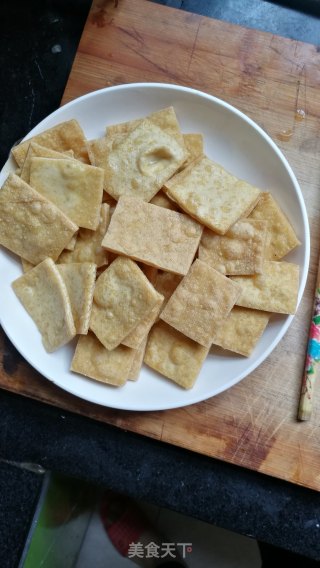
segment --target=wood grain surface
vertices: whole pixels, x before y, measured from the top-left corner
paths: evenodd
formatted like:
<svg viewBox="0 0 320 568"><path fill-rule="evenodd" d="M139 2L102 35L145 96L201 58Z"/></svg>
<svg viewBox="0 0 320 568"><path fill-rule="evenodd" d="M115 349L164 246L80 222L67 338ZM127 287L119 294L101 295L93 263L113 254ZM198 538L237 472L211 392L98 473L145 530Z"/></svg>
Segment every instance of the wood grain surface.
<svg viewBox="0 0 320 568"><path fill-rule="evenodd" d="M297 422L296 417L313 297L320 242L320 159L320 52L314 46L168 8L142 0L122 0L116 9L113 1L95 0L89 15L63 98L63 103L90 91L112 85L140 81L168 82L190 86L215 95L238 107L267 131L287 157L301 185L306 203L311 227L311 265L305 294L293 323L284 338L266 361L253 373L233 388L204 402L176 410L147 413L118 411L86 403L58 389L34 371L16 352L7 339L1 334L2 365L0 372L1 387L138 433L315 489L320 491L320 383L316 389L312 419L305 423ZM297 108L306 112L305 120L295 119ZM281 131L293 131L287 140L281 140Z"/></svg>

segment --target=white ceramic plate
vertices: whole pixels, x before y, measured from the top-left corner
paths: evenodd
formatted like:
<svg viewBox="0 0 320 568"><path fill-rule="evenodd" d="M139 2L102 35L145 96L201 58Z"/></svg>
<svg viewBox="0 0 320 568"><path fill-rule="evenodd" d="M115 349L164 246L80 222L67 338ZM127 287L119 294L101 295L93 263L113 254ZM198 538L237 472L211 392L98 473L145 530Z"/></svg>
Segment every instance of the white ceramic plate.
<svg viewBox="0 0 320 568"><path fill-rule="evenodd" d="M81 97L60 108L44 120L29 133L28 138L60 122L73 118L78 119L88 139L103 136L106 125L140 117L170 105L174 106L184 133L201 132L204 136L206 153L209 157L222 164L227 170L264 190L271 190L274 194L295 228L302 245L286 259L300 264L301 270L299 296L300 301L305 285L309 261L309 229L307 215L301 191L297 181L288 163L278 148L266 133L250 119L229 104L202 92L174 85L144 83L118 86L97 91ZM25 359L45 377L72 394L101 405L128 410L160 410L183 406L198 402L218 394L234 385L246 376L265 360L281 339L292 321L292 316L273 316L266 330L250 358L224 354L209 355L193 389L186 391L144 367L138 382L128 382L124 387L117 389L69 372L74 346L68 345L53 354L46 354L36 327L15 296L10 283L21 274L20 261L13 255L1 249L0 254L1 294L0 317L5 332ZM10 158L0 174L1 185L7 175L15 167Z"/></svg>

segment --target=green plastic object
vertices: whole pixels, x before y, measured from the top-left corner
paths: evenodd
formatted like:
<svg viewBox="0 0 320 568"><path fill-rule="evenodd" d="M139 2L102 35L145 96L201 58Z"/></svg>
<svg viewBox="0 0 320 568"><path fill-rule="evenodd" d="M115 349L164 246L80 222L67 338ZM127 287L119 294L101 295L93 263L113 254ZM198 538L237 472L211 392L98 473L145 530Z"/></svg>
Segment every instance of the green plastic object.
<svg viewBox="0 0 320 568"><path fill-rule="evenodd" d="M75 565L96 501L96 489L87 483L48 472L45 476L43 486L38 504L20 563L18 568L34 568L38 566L42 568L71 568Z"/></svg>

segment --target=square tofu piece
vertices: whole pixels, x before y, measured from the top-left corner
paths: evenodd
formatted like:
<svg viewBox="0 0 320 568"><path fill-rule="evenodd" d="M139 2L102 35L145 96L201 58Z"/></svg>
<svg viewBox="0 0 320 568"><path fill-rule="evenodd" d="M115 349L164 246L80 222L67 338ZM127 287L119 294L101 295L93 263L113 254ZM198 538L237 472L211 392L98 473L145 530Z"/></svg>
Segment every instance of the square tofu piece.
<svg viewBox="0 0 320 568"><path fill-rule="evenodd" d="M266 312L235 306L234 306L230 313L217 329L213 339L213 344L247 357L249 357L267 325L271 314Z"/></svg>
<svg viewBox="0 0 320 568"><path fill-rule="evenodd" d="M85 135L77 120L73 119L68 121L60 123L36 136L32 137L12 148L12 153L19 166L22 167L27 153L30 142L33 141L41 145L56 151L63 152L69 150L73 150L75 158L85 162L88 162L88 156L85 145Z"/></svg>
<svg viewBox="0 0 320 568"><path fill-rule="evenodd" d="M185 389L189 389L194 385L195 381L198 376L209 349L197 343L162 321L158 321L153 327L149 335L144 358L144 362L150 367Z"/></svg>
<svg viewBox="0 0 320 568"><path fill-rule="evenodd" d="M149 314L159 299L159 295L136 263L127 258L117 257L112 263L98 278L96 284L90 322L90 328L106 348L110 350L115 348L136 326L142 320Z"/></svg>
<svg viewBox="0 0 320 568"><path fill-rule="evenodd" d="M103 191L103 170L80 162L76 160L44 158L35 157L31 159L30 176L30 185L40 193L60 208L69 218L80 226L89 229L94 230L98 227Z"/></svg>
<svg viewBox="0 0 320 568"><path fill-rule="evenodd" d="M0 243L11 251L35 265L50 256L55 261L69 242L74 233L78 230L78 226L69 219L62 211L14 174L9 175L0 192Z"/></svg>
<svg viewBox="0 0 320 568"><path fill-rule="evenodd" d="M301 244L297 237L293 228L277 203L271 194L267 192L263 192L256 206L250 214L250 218L258 220L267 220L268 224L268 242L266 248L266 259L271 260L279 260L282 258L292 250Z"/></svg>
<svg viewBox="0 0 320 568"><path fill-rule="evenodd" d="M100 211L100 218L98 228L94 231L88 229L80 228L76 240L73 250L64 250L61 254L58 260L58 263L75 263L90 262L96 264L98 268L107 265L107 251L101 246L102 240L106 232L110 219L110 206L106 203L102 203Z"/></svg>
<svg viewBox="0 0 320 568"><path fill-rule="evenodd" d="M198 247L203 228L201 225L186 215L147 203L133 197L124 196L119 199L118 204L114 212L106 235L102 242L102 246L115 253L125 255L155 267L171 272L183 275L187 273L193 260Z"/></svg>
<svg viewBox="0 0 320 568"><path fill-rule="evenodd" d="M103 168L105 160L107 155L110 151L113 145L110 145L110 141L107 137L103 137L86 141L86 145L91 165L98 167L102 167Z"/></svg>
<svg viewBox="0 0 320 568"><path fill-rule="evenodd" d="M146 118L155 125L177 140L180 145L184 146L184 137L181 132L174 108L171 106L152 113L146 117L133 120L113 125L107 127L107 137L112 136L127 135L140 125Z"/></svg>
<svg viewBox="0 0 320 568"><path fill-rule="evenodd" d="M12 283L13 290L35 323L41 333L43 345L48 352L53 352L71 340L76 335L76 330L74 325L70 302L65 284L57 268L52 259L48 258L27 272Z"/></svg>
<svg viewBox="0 0 320 568"><path fill-rule="evenodd" d="M73 159L73 152L71 151L64 152L64 153L53 150L40 145L35 142L31 142L28 149L27 154L22 167L20 176L26 183L30 183L30 176L31 158L36 157L56 158L69 159Z"/></svg>
<svg viewBox="0 0 320 568"><path fill-rule="evenodd" d="M185 148L173 137L168 134L149 120L145 120L107 155L105 166L105 190L116 199L125 194L139 197L145 201L150 201L155 194L160 190L162 186L178 169L184 162L187 156Z"/></svg>
<svg viewBox="0 0 320 568"><path fill-rule="evenodd" d="M70 301L72 313L77 334L87 334L88 332L95 284L96 274L96 265L92 263L71 263L69 264L64 264L56 265L58 270L61 275L66 286Z"/></svg>
<svg viewBox="0 0 320 568"><path fill-rule="evenodd" d="M107 161L108 157L112 150L116 148L120 142L121 142L126 138L126 134L114 134L113 136L109 135L102 138L94 139L89 141L88 140L86 144L90 161L93 166L99 167L103 169L104 175L104 181L103 186L106 190L108 180L107 175L105 169L105 165Z"/></svg>
<svg viewBox="0 0 320 568"><path fill-rule="evenodd" d="M188 274L183 278L159 317L188 337L206 347L210 345L217 327L227 316L241 293L241 288L229 279L198 259L193 264Z"/></svg>
<svg viewBox="0 0 320 568"><path fill-rule="evenodd" d="M203 233L200 244L199 251L199 258L223 274L228 275L243 275L261 273L263 266L266 239L267 235L267 221L248 219L243 219L236 222L228 231L225 235L218 235L206 228Z"/></svg>
<svg viewBox="0 0 320 568"><path fill-rule="evenodd" d="M203 155L193 162L185 169L166 182L164 187L169 196L176 201L181 208L209 228L220 234L225 234L232 225L241 217L245 217L253 208L257 201L260 194L260 190L246 182L230 174L221 166L213 162Z"/></svg>
<svg viewBox="0 0 320 568"><path fill-rule="evenodd" d="M75 372L100 382L115 386L121 386L126 383L130 369L132 365L135 351L120 344L117 348L108 351L90 331L87 335L80 336L77 345L71 365L71 370Z"/></svg>
<svg viewBox="0 0 320 568"><path fill-rule="evenodd" d="M238 276L230 277L232 280L240 285L242 292L236 303L237 305L254 309L286 314L294 314L296 310L299 285L299 266L295 264L282 261L265 261L262 274L251 276Z"/></svg>

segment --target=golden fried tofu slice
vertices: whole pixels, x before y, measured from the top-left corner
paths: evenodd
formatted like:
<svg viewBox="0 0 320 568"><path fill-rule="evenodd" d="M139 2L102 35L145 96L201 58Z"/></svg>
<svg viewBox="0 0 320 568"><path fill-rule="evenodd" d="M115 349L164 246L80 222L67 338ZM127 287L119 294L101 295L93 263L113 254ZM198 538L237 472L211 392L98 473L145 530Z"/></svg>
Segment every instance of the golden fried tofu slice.
<svg viewBox="0 0 320 568"><path fill-rule="evenodd" d="M273 260L279 260L282 258L292 250L301 244L295 233L293 228L273 196L267 192L263 192L256 206L250 214L249 218L260 220L267 220L269 237L266 249L266 259Z"/></svg>
<svg viewBox="0 0 320 568"><path fill-rule="evenodd" d="M76 159L83 161L86 163L88 162L88 156L85 144L85 135L77 120L73 119L61 123L39 134L20 143L12 148L12 153L20 168L22 167L27 153L30 142L35 142L41 145L56 151L63 152L68 150L72 150Z"/></svg>
<svg viewBox="0 0 320 568"><path fill-rule="evenodd" d="M125 345L134 349L138 349L146 336L147 336L152 326L158 317L163 303L164 297L158 294L158 298L156 304L152 309L137 325L121 342L124 346Z"/></svg>
<svg viewBox="0 0 320 568"><path fill-rule="evenodd" d="M0 192L0 244L34 265L39 263L46 258L50 257L56 260L62 251L69 242L74 233L78 230L78 226L74 223L57 207L14 174L9 174Z"/></svg>
<svg viewBox="0 0 320 568"><path fill-rule="evenodd" d="M131 132L144 121L147 117L143 117L141 118L135 119L128 121L111 125L106 126L106 138L109 137L113 137L118 135L121 136L125 136L129 134Z"/></svg>
<svg viewBox="0 0 320 568"><path fill-rule="evenodd" d="M209 351L209 346L205 347L197 343L184 335L166 323L159 320L153 327L150 332L144 357L144 362L150 367L158 372L162 375L170 379L180 386L186 389L190 389L194 384L198 376L204 361Z"/></svg>
<svg viewBox="0 0 320 568"><path fill-rule="evenodd" d="M41 334L43 344L47 352L53 352L70 341L76 334L69 297L65 284L57 268L52 259L48 258L27 272L12 283L13 290L35 323Z"/></svg>
<svg viewBox="0 0 320 568"><path fill-rule="evenodd" d="M93 140L87 141L87 148L90 160L93 165L104 168L107 162L109 154L112 150L116 149L119 144L124 141L128 134L143 122L143 118L109 126L105 137ZM172 106L151 114L148 118L154 125L160 128L176 140L180 146L184 147L184 138L181 133L175 112ZM107 189L108 183L108 170L105 170L105 175L104 188Z"/></svg>
<svg viewBox="0 0 320 568"><path fill-rule="evenodd" d="M86 145L90 161L90 163L94 166L102 168L104 172L104 189L106 189L108 180L107 174L105 170L105 166L109 155L113 149L114 149L126 138L126 134L116 134L112 135L109 135L102 138L95 139L87 141ZM115 201L113 197L113 201Z"/></svg>
<svg viewBox="0 0 320 568"><path fill-rule="evenodd" d="M108 253L101 245L103 239L110 221L110 206L106 203L102 203L100 210L100 218L98 228L94 231L88 229L80 228L76 240L73 250L64 250L61 254L58 260L58 263L67 263L74 262L78 263L83 262L91 262L97 265L99 268L106 265L108 260Z"/></svg>
<svg viewBox="0 0 320 568"><path fill-rule="evenodd" d="M72 263L68 264L60 264L56 265L58 270L61 275L66 286L70 301L73 318L77 334L86 334L88 333L96 276L96 265L92 263Z"/></svg>
<svg viewBox="0 0 320 568"><path fill-rule="evenodd" d="M261 273L263 269L268 221L249 219L243 219L238 221L229 229L225 235L218 235L206 228L203 233L199 248L199 258L223 274L228 275L247 275Z"/></svg>
<svg viewBox="0 0 320 568"><path fill-rule="evenodd" d="M148 315L158 301L159 295L136 263L128 258L118 257L112 263L99 277L96 283L90 323L90 328L106 348L111 350L118 346L123 340L136 326L142 320Z"/></svg>
<svg viewBox="0 0 320 568"><path fill-rule="evenodd" d="M211 344L217 327L227 316L238 299L242 289L228 278L197 258L187 275L182 280L174 292L160 315L161 319L191 339L206 347Z"/></svg>
<svg viewBox="0 0 320 568"><path fill-rule="evenodd" d="M80 226L88 229L95 230L98 226L103 193L103 170L90 165L84 164L77 160L44 158L35 157L31 158L30 175L30 185L60 208L68 217Z"/></svg>
<svg viewBox="0 0 320 568"><path fill-rule="evenodd" d="M109 137L104 137L86 141L86 145L91 165L98 167L104 167L105 161L108 154L112 149L113 144L113 140Z"/></svg>
<svg viewBox="0 0 320 568"><path fill-rule="evenodd" d="M93 333L90 332L86 335L80 335L71 365L71 371L75 372L100 382L119 387L125 384L135 355L135 351L127 347L120 345L112 350L107 350L99 341Z"/></svg>
<svg viewBox="0 0 320 568"><path fill-rule="evenodd" d="M229 314L226 318L217 328L213 338L213 345L217 345L228 350L242 355L248 357L250 356L257 343L264 331L270 318L270 314L266 312L242 307L234 306Z"/></svg>
<svg viewBox="0 0 320 568"><path fill-rule="evenodd" d="M66 158L73 159L74 155L73 151L71 150L64 152L58 152L49 148L40 145L35 142L30 142L27 152L26 157L23 164L20 175L21 179L22 179L28 183L30 183L30 174L31 158L36 157L56 158L60 158L64 159Z"/></svg>
<svg viewBox="0 0 320 568"><path fill-rule="evenodd" d="M256 204L260 194L259 189L227 172L223 167L215 163L205 156L201 156L182 171L165 183L164 188L169 197L175 200L181 208L210 229L220 234L225 234L232 225L241 217L246 217Z"/></svg>
<svg viewBox="0 0 320 568"><path fill-rule="evenodd" d="M240 285L241 289L241 294L237 301L237 305L254 309L286 314L294 314L296 310L299 285L299 266L295 264L282 261L265 261L262 274L250 276L231 276L232 281Z"/></svg>
<svg viewBox="0 0 320 568"><path fill-rule="evenodd" d="M184 146L178 143L176 139L150 121L146 119L140 125L127 135L125 139L108 153L104 167L105 173L105 190L117 200L122 195L132 195L149 202L162 186L178 169L184 162L187 156Z"/></svg>
<svg viewBox="0 0 320 568"><path fill-rule="evenodd" d="M177 140L178 143L183 146L185 141L181 131L174 108L171 106L152 113L146 117L108 126L106 132L107 136L127 135L140 125L143 121L146 118L155 125Z"/></svg>
<svg viewBox="0 0 320 568"><path fill-rule="evenodd" d="M187 215L156 206L133 197L122 196L112 216L110 224L102 244L106 249L116 253L128 256L134 259L167 271L179 274L187 274L199 244L203 227Z"/></svg>

